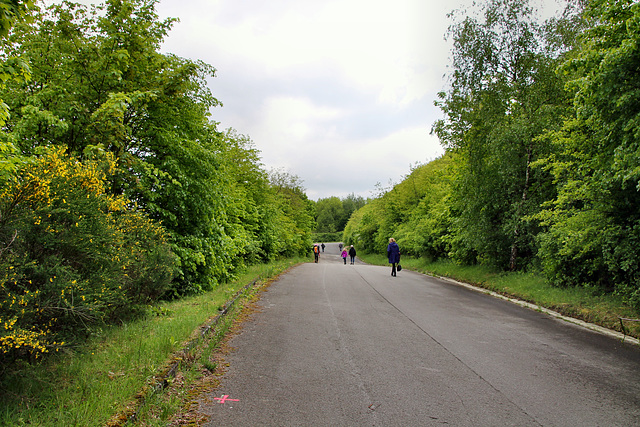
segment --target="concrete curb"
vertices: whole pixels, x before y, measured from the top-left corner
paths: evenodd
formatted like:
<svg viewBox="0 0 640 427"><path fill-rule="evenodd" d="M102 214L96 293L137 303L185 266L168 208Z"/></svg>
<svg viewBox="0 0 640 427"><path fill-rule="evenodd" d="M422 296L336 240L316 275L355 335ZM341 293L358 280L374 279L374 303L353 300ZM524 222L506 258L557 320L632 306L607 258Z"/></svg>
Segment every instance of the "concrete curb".
<svg viewBox="0 0 640 427"><path fill-rule="evenodd" d="M461 286L474 291L490 295L497 298L511 302L520 306L544 313L550 316L576 325L625 342L636 345L640 345L640 340L623 334L619 332L601 326L563 315L555 311L524 301L502 295L493 291L472 285L449 278L440 276L431 276L453 284Z"/></svg>

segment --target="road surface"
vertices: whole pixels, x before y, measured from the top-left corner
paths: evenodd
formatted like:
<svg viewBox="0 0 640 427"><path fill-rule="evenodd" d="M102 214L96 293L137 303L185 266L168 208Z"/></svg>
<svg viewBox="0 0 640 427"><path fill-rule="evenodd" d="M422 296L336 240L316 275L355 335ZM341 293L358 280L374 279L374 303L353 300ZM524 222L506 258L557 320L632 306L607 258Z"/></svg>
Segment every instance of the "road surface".
<svg viewBox="0 0 640 427"><path fill-rule="evenodd" d="M355 265L343 264L336 244L329 244L319 262L300 265L272 284L259 301L262 309L246 322L242 331L230 341L234 349L228 357L229 368L217 390L208 397L202 411L211 417L207 426L620 426L640 426L640 348L460 286L405 270L391 278L390 268L365 265L358 260Z"/></svg>

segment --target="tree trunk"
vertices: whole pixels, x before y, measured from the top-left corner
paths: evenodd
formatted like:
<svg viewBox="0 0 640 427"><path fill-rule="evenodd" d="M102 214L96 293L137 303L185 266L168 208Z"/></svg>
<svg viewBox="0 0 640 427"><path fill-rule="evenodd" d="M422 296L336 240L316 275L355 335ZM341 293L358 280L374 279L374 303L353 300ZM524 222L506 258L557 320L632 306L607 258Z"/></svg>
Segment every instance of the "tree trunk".
<svg viewBox="0 0 640 427"><path fill-rule="evenodd" d="M530 176L530 168L532 153L532 149L530 146L527 150L527 158L525 174L525 180L523 188L522 195L516 214L517 220L516 226L514 232L514 238L511 249L510 260L510 271L514 271L516 268L516 262L518 255L518 249L517 245L520 233L520 226L521 220L520 220L527 198Z"/></svg>

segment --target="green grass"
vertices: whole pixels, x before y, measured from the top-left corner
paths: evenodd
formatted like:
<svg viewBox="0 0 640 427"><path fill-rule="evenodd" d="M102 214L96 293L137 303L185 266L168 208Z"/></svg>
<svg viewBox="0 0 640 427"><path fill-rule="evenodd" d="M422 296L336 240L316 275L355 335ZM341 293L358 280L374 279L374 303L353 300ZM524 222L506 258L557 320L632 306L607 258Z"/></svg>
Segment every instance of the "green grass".
<svg viewBox="0 0 640 427"><path fill-rule="evenodd" d="M446 277L487 289L503 295L526 301L558 312L564 315L576 318L621 332L621 326L619 318L640 318L640 313L624 304L620 298L614 295L596 293L593 289L581 288L561 288L550 285L541 274L531 273L513 273L497 272L486 266L479 265L471 266L461 266L449 261L441 261L431 262L422 258L403 257L401 263L403 267L429 275ZM371 264L380 265L388 265L387 258L381 255L369 254L358 255L360 258ZM624 322L627 334L636 338L640 338L640 322Z"/></svg>
<svg viewBox="0 0 640 427"><path fill-rule="evenodd" d="M223 285L211 292L158 306L144 319L101 331L80 347L69 349L43 363L32 365L22 363L17 371L3 373L0 396L0 426L104 426L110 422L116 426L120 420L115 416L136 410L136 395L154 399L150 386L155 384L154 378L162 373L199 328L215 317L223 306L242 287L257 278L267 279L306 259L293 259L250 268L234 282ZM157 425L166 425L166 419L182 404L179 396L155 400L165 407L153 409ZM205 365L214 368L208 358L215 344L207 351L194 351ZM219 340L224 334L232 319L230 317L215 333ZM178 359L189 357L189 352Z"/></svg>

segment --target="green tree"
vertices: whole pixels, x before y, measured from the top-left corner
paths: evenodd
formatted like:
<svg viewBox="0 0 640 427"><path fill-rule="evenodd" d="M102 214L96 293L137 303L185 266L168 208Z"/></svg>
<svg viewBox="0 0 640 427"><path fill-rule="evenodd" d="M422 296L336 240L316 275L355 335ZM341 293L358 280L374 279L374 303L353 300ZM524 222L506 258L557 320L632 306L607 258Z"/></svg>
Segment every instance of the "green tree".
<svg viewBox="0 0 640 427"><path fill-rule="evenodd" d="M595 0L588 3L585 14L588 25L573 56L566 61L561 70L570 80L568 87L573 95L574 116L567 120L561 132L554 134L560 155L550 166L558 183L559 195L541 216L550 230L541 236L543 265L551 280L556 284L594 286L606 291L618 290L636 307L640 307L640 271L637 260L640 255L640 152L638 145L640 130L640 72L638 68L640 61L640 4L630 0L611 1Z"/></svg>
<svg viewBox="0 0 640 427"><path fill-rule="evenodd" d="M0 45L5 46L6 40L10 30L17 22L30 19L30 13L34 6L33 1L29 0L0 0ZM4 89L8 81L27 81L30 77L30 70L27 63L21 58L8 55L3 48L0 57L0 90ZM23 161L14 145L3 137L0 137L0 180L6 179L15 171L18 164ZM10 116L9 107L0 97L0 127L3 127Z"/></svg>
<svg viewBox="0 0 640 427"><path fill-rule="evenodd" d="M380 253L383 249L377 243L380 227L380 220L384 212L381 205L380 199L376 198L364 206L353 213L348 222L343 233L344 244L353 245L365 253Z"/></svg>
<svg viewBox="0 0 640 427"><path fill-rule="evenodd" d="M313 204L307 199L299 178L287 173L266 173L250 139L231 130L220 132L209 113L218 103L205 84L216 72L207 64L157 52L174 20L158 21L154 0L110 0L103 6L89 8L68 2L35 13L33 23L18 22L3 45L5 54L31 65L31 80L8 79L1 94L13 112L6 122L0 148L0 162L12 162L12 168L0 167L0 325L0 351L15 357L40 354L78 337L100 324L121 321L161 298L199 292L230 278L246 263L308 253L313 222Z"/></svg>
<svg viewBox="0 0 640 427"><path fill-rule="evenodd" d="M317 232L330 232L343 231L340 228L340 223L345 215L342 201L337 197L328 197L330 198L319 199L316 204Z"/></svg>
<svg viewBox="0 0 640 427"><path fill-rule="evenodd" d="M21 20L28 19L30 11L34 8L34 0L0 0L0 38L6 37L9 33L11 27Z"/></svg>
<svg viewBox="0 0 640 427"><path fill-rule="evenodd" d="M229 219L227 232L238 246L239 251L237 255L247 262L267 261L281 256L302 254L306 251L309 228L310 203L306 198L302 184L298 177L277 169L268 174L262 167L258 152L249 138L238 134L232 130L225 132L224 140L226 147L223 152L224 161L221 167L226 171L225 176L230 177L226 185L230 190L226 200L226 209Z"/></svg>
<svg viewBox="0 0 640 427"><path fill-rule="evenodd" d="M365 199L361 196L357 196L353 193L341 200L342 204L343 212L343 216L339 220L337 227L337 229L341 231L345 228L348 221L353 213L358 209L364 206L366 203Z"/></svg>
<svg viewBox="0 0 640 427"><path fill-rule="evenodd" d="M397 227L393 234L397 241L401 246L404 254L416 256L424 256L433 260L450 257L452 228L453 223L450 202L453 182L455 174L455 168L461 166L456 161L456 157L452 152L445 155L427 164L415 167L402 183L397 186L393 191L400 190L401 185L405 187L408 201L412 197L416 197L418 201L406 207L409 214Z"/></svg>
<svg viewBox="0 0 640 427"><path fill-rule="evenodd" d="M271 222L271 234L273 238L274 249L269 252L282 256L307 255L313 245L311 234L315 227L313 202L308 199L301 179L297 176L279 169L272 169L269 173L269 179L271 187L271 197L267 217Z"/></svg>
<svg viewBox="0 0 640 427"><path fill-rule="evenodd" d="M452 221L449 203L453 179L457 164L455 155L449 153L425 165L414 165L405 179L355 211L350 217L343 234L343 238L347 244L353 244L364 252L385 253L389 237L395 237L399 243L404 254L418 256L427 256L433 259L448 257L451 245L450 240Z"/></svg>
<svg viewBox="0 0 640 427"><path fill-rule="evenodd" d="M352 213L366 204L366 202L363 198L352 193L344 199L336 197L332 197L320 199L316 202L316 210L317 232L339 232L343 231Z"/></svg>
<svg viewBox="0 0 640 427"><path fill-rule="evenodd" d="M539 210L542 203L554 197L551 175L543 169L531 167L537 160L549 156L551 148L548 138L543 137L547 131L559 128L569 106L563 88L563 81L554 72L560 58L570 46L563 44L571 42L570 31L573 14L541 26L527 0L492 0L483 5L481 17L468 16L453 25L448 32L454 41L453 66L450 89L440 94L439 105L446 118L435 123L433 129L447 149L458 151L462 159L460 173L453 192L452 205L459 216L457 231L464 234L452 240L464 245L453 253L476 253L478 260L514 270L522 267L531 261L537 250L535 239L538 229L528 218ZM560 27L565 33L564 39L556 36Z"/></svg>
<svg viewBox="0 0 640 427"><path fill-rule="evenodd" d="M179 294L210 288L233 273L234 262L245 243L236 242L226 231L235 229L227 223L229 217L224 202L230 180L221 166L226 143L210 118L210 109L219 104L206 86L206 79L214 75L214 68L201 62L160 54L158 50L174 20L159 21L155 8L156 0L110 0L103 6L90 8L70 3L53 6L47 11L36 15L34 25L18 25L9 40L14 53L30 61L33 76L29 83L8 85L7 102L15 113L7 124L11 141L27 156L38 147L52 143L67 147L69 152L82 157L96 149L103 149L116 155L118 169L111 182L113 194L124 194L142 210L169 230L174 250L180 258L180 270L172 292Z"/></svg>

